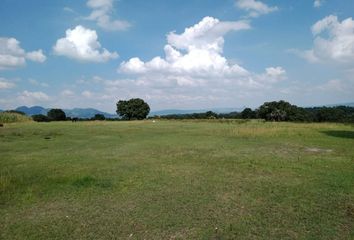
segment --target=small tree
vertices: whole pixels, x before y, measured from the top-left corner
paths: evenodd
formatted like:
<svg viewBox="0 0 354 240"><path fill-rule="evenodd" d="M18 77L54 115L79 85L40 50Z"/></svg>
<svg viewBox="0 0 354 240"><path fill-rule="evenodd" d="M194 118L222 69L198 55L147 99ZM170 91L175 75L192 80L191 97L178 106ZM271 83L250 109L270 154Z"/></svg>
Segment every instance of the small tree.
<svg viewBox="0 0 354 240"><path fill-rule="evenodd" d="M64 111L60 109L51 109L47 114L48 117L50 121L65 121L66 119L66 115Z"/></svg>
<svg viewBox="0 0 354 240"><path fill-rule="evenodd" d="M129 120L138 119L136 120L141 120L146 118L150 111L150 108L148 104L141 99L137 98L133 99L131 99L127 101L122 100L118 101L117 106L117 114L123 118L124 119Z"/></svg>

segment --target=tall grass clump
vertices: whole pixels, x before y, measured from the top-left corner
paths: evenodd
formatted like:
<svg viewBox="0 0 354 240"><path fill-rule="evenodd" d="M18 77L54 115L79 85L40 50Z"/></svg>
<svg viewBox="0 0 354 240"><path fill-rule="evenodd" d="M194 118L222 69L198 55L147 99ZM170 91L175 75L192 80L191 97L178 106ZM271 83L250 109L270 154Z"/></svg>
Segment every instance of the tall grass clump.
<svg viewBox="0 0 354 240"><path fill-rule="evenodd" d="M31 121L33 120L29 117L18 113L8 112L1 112L0 115L0 123L9 123L22 122L26 122Z"/></svg>

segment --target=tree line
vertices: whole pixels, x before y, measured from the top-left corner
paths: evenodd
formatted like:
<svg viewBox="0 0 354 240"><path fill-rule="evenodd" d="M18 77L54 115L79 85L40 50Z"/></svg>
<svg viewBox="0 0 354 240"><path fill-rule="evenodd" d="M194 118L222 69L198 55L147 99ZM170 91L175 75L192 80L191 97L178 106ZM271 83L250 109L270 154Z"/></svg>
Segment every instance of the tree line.
<svg viewBox="0 0 354 240"><path fill-rule="evenodd" d="M210 111L203 113L181 114L174 114L159 116L150 116L151 119L232 119L263 119L267 121L281 121L304 122L345 122L354 123L354 107L345 106L325 107L318 107L304 108L293 105L288 102L282 100L278 101L266 102L256 109L246 108L242 112L218 113ZM134 98L129 100L121 100L116 103L118 118L107 118L102 114L97 114L93 117L84 119L80 118L71 118L66 116L64 111L60 109L52 109L45 115L32 115L33 120L38 122L63 121L108 120L112 121L125 120L142 120L147 118L150 112L150 106L143 100L138 98Z"/></svg>
<svg viewBox="0 0 354 240"><path fill-rule="evenodd" d="M37 122L41 122L60 121L80 121L99 120L104 120L106 119L104 115L102 114L95 114L94 117L90 118L84 118L86 119L74 117L67 117L65 113L62 109L50 109L47 114L47 115L40 114L32 115L32 119Z"/></svg>
<svg viewBox="0 0 354 240"><path fill-rule="evenodd" d="M282 121L305 122L347 122L354 123L354 107L343 106L327 107L320 107L304 108L294 105L282 100L278 101L266 102L256 109L246 108L240 112L220 113L220 114L210 111L203 113L181 114L173 114L162 116L154 116L163 119L263 119L267 121Z"/></svg>
<svg viewBox="0 0 354 240"><path fill-rule="evenodd" d="M118 120L141 120L146 119L150 111L150 106L143 100L138 98L134 98L126 101L122 100L118 101L116 105L117 109L116 111L119 117L120 118L107 118L102 114L96 114L91 118L78 118L76 117L72 118L66 116L65 112L61 109L55 108L57 109L52 109L48 111L47 115L39 114L31 116L33 120L39 122L62 121L74 121L72 122L81 121L87 121L96 120L100 121L107 120L113 121Z"/></svg>

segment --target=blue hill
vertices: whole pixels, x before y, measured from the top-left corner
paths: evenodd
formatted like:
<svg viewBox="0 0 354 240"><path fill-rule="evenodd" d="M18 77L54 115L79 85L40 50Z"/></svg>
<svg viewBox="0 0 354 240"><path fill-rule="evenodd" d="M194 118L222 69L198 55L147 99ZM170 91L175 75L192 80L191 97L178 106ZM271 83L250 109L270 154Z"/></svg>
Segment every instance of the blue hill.
<svg viewBox="0 0 354 240"><path fill-rule="evenodd" d="M27 115L31 116L34 115L41 114L46 115L48 111L48 109L46 109L40 106L26 107L28 106L22 106L15 109L15 110L23 112Z"/></svg>
<svg viewBox="0 0 354 240"><path fill-rule="evenodd" d="M96 109L90 108L84 108L86 109L79 108L75 108L73 109L64 109L64 111L68 117L88 118L90 118L97 114L102 114L107 118L115 118L119 117L115 114L112 114L100 111Z"/></svg>
<svg viewBox="0 0 354 240"><path fill-rule="evenodd" d="M222 113L239 112L243 110L245 108L211 108L209 109L202 109L188 110L172 109L156 111L150 112L149 116L161 116L175 114L183 114L202 113L206 113L204 112L211 111L217 113Z"/></svg>
<svg viewBox="0 0 354 240"><path fill-rule="evenodd" d="M84 108L86 109L79 108L75 108L73 109L63 109L63 110L66 114L67 118L68 117L89 118L94 117L95 114L102 114L107 118L117 118L117 115L104 112L91 108ZM50 108L44 108L40 106L26 107L28 106L22 106L15 109L15 110L23 112L27 115L30 116L38 114L41 114L46 115Z"/></svg>

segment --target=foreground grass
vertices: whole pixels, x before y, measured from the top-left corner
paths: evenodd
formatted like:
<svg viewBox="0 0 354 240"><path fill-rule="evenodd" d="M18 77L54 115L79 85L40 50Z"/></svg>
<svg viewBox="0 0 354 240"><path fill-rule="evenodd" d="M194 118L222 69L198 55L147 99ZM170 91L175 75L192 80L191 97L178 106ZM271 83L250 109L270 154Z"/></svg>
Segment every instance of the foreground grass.
<svg viewBox="0 0 354 240"><path fill-rule="evenodd" d="M155 123L147 121L143 122L26 123L8 124L0 130L0 239L354 239L354 127L337 124L308 124L219 121L159 121Z"/></svg>

